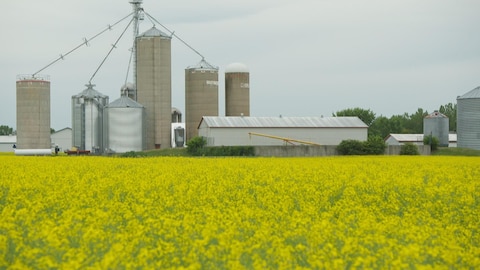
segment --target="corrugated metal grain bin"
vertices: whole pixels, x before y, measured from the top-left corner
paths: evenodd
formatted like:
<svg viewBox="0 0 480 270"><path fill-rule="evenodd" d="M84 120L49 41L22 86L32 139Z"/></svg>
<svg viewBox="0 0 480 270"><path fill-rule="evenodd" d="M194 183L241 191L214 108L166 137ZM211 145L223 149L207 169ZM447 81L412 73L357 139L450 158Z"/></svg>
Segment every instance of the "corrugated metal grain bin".
<svg viewBox="0 0 480 270"><path fill-rule="evenodd" d="M480 87L478 87L461 96L457 97L457 145L458 147L475 149L480 151Z"/></svg>
<svg viewBox="0 0 480 270"><path fill-rule="evenodd" d="M102 153L104 149L103 116L104 108L108 103L108 96L102 94L94 89L92 84L88 84L86 89L77 95L72 96L72 145L82 150L88 150L94 153Z"/></svg>
<svg viewBox="0 0 480 270"><path fill-rule="evenodd" d="M140 151L144 150L145 122L145 107L126 96L123 96L106 106L105 111L105 122L107 137L106 147L109 152L122 153L133 151Z"/></svg>
<svg viewBox="0 0 480 270"><path fill-rule="evenodd" d="M449 118L445 115L437 111L436 111L426 116L423 120L423 130L424 136L428 136L432 135L434 137L438 138L439 142L439 146L448 147L449 143Z"/></svg>

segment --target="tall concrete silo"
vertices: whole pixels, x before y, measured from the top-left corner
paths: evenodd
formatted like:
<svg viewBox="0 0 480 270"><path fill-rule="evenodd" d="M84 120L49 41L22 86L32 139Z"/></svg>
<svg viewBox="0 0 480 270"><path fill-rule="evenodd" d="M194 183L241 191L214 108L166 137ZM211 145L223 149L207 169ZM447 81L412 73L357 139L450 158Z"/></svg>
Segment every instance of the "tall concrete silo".
<svg viewBox="0 0 480 270"><path fill-rule="evenodd" d="M144 149L145 119L145 110L144 106L136 102L124 94L123 96L107 105L105 109L105 131L107 134L107 139L105 145L109 152L122 153L133 151L141 151Z"/></svg>
<svg viewBox="0 0 480 270"><path fill-rule="evenodd" d="M250 116L250 94L249 71L247 66L241 63L232 63L227 66L225 72L225 112L226 116Z"/></svg>
<svg viewBox="0 0 480 270"><path fill-rule="evenodd" d="M185 115L186 141L198 135L198 126L203 116L218 116L219 112L218 85L218 68L211 65L203 59L201 62L194 66L188 67L185 71Z"/></svg>
<svg viewBox="0 0 480 270"><path fill-rule="evenodd" d="M16 105L17 145L17 149L51 149L50 124L50 82L47 76L34 77L24 76L18 76L16 83Z"/></svg>
<svg viewBox="0 0 480 270"><path fill-rule="evenodd" d="M92 84L87 84L87 89L86 89L77 95L72 96L72 145L82 150L88 150L94 153L102 153L104 149L104 142L106 139L103 132L104 128L103 122L104 112L104 108L108 103L108 96L102 94L94 89Z"/></svg>
<svg viewBox="0 0 480 270"><path fill-rule="evenodd" d="M457 97L457 145L458 147L475 149L480 151L480 86L474 89L461 96Z"/></svg>
<svg viewBox="0 0 480 270"><path fill-rule="evenodd" d="M171 144L170 140L171 136L171 39L172 38L154 27L136 38L136 94L137 102L145 106L146 112L146 149L170 148Z"/></svg>
<svg viewBox="0 0 480 270"><path fill-rule="evenodd" d="M433 113L427 115L423 120L423 132L424 136L428 136L432 135L434 137L438 138L439 142L439 146L447 147L449 143L449 118L445 115L435 110Z"/></svg>

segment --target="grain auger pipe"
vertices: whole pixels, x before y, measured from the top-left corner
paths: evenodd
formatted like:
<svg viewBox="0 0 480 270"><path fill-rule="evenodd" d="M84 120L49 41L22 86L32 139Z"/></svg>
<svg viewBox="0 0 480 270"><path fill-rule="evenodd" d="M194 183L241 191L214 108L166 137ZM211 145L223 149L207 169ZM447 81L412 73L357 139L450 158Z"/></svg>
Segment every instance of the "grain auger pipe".
<svg viewBox="0 0 480 270"><path fill-rule="evenodd" d="M320 146L320 144L313 142L300 140L289 138L271 135L258 133L253 132L249 132L248 135L249 133L250 139L252 135L257 136L265 137L275 139L282 140L286 143L288 143L293 144L294 142L304 144L311 145L315 145Z"/></svg>

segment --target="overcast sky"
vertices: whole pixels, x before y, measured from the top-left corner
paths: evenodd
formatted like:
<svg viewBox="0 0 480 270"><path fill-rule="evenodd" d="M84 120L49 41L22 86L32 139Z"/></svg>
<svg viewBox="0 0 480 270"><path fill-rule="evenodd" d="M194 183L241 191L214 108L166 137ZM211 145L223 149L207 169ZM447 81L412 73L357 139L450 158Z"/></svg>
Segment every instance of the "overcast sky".
<svg viewBox="0 0 480 270"><path fill-rule="evenodd" d="M250 99L252 116L329 116L342 109L357 107L372 110L377 116L413 113L420 107L431 112L441 105L456 101L457 96L462 95L480 85L480 0L296 0L245 0L241 1L209 0L197 1L191 0L161 1L143 0L144 10L205 56L208 62L220 68L219 79L220 115L224 115L224 69L231 62L242 62L250 68ZM106 1L90 0L75 1L55 0L46 1L16 0L2 3L1 36L0 88L3 94L0 107L0 125L16 126L16 77L20 74L33 74L70 50L130 13L132 9L127 0ZM127 20L40 73L51 76L51 125L55 130L71 126L71 97L81 92L114 43L128 24ZM125 83L134 30L129 29L92 81L96 85L95 89L115 100L120 97L120 87ZM201 58L177 39L172 39L172 105L184 112L184 71L186 67L197 64ZM140 33L150 28L153 24L145 18L140 27Z"/></svg>

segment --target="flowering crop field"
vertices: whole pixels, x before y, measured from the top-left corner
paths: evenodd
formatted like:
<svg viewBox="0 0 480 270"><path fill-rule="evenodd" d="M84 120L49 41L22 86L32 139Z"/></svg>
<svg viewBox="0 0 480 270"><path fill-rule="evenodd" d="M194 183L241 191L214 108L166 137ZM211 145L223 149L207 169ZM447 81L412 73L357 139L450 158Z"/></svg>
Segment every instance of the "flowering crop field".
<svg viewBox="0 0 480 270"><path fill-rule="evenodd" d="M126 269L137 268L160 269L170 268L199 269L331 269L358 268L395 269L401 268L422 269L480 269L480 158L472 157L402 156L294 158L197 158L175 157L141 158L75 157L32 157L0 156L0 269Z"/></svg>

